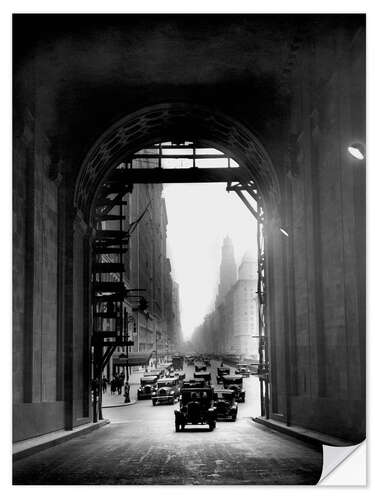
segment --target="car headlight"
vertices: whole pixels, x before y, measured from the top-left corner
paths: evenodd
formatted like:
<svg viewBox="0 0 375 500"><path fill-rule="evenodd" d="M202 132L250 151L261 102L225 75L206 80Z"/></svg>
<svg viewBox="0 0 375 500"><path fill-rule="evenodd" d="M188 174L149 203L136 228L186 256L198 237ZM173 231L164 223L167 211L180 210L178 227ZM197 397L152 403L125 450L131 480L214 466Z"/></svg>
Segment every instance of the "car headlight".
<svg viewBox="0 0 375 500"><path fill-rule="evenodd" d="M175 391L171 391L170 394L173 395L174 395Z"/></svg>
<svg viewBox="0 0 375 500"><path fill-rule="evenodd" d="M156 394L156 392L152 392L152 396L155 396Z"/></svg>

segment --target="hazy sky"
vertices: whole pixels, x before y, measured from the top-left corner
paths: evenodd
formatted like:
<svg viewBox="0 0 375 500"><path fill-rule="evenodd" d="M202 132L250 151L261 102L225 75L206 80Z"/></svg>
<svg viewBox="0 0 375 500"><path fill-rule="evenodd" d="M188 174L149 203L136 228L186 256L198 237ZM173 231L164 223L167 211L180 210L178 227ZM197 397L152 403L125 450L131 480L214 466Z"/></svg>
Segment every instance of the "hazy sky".
<svg viewBox="0 0 375 500"><path fill-rule="evenodd" d="M171 259L174 279L180 284L180 295L181 320L184 339L190 338L194 330L202 321L204 317L210 310L216 296L221 255L221 248L224 237L229 234L233 242L237 266L239 265L244 254L249 249L256 259L256 221L249 211L235 193L227 193L225 189L225 183L205 184L165 184L163 193L166 203L168 217L167 236L168 253Z"/></svg>

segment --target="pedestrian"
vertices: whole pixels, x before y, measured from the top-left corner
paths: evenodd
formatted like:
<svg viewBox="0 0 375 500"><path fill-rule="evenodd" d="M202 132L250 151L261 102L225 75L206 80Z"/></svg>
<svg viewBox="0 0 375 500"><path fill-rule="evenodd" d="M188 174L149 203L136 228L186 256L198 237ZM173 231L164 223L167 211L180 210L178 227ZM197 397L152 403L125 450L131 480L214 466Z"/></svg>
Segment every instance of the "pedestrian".
<svg viewBox="0 0 375 500"><path fill-rule="evenodd" d="M118 393L120 396L122 392L122 388L124 384L124 378L125 378L123 373L121 373L119 377L117 383L118 383L117 390L118 388Z"/></svg>
<svg viewBox="0 0 375 500"><path fill-rule="evenodd" d="M107 387L107 383L108 381L106 377L104 376L102 379L102 392L105 393L106 393Z"/></svg>
<svg viewBox="0 0 375 500"><path fill-rule="evenodd" d="M130 403L130 386L128 381L126 381L124 387L124 402L126 403Z"/></svg>
<svg viewBox="0 0 375 500"><path fill-rule="evenodd" d="M111 395L115 394L117 387L116 379L114 378L112 378L110 383L111 391Z"/></svg>

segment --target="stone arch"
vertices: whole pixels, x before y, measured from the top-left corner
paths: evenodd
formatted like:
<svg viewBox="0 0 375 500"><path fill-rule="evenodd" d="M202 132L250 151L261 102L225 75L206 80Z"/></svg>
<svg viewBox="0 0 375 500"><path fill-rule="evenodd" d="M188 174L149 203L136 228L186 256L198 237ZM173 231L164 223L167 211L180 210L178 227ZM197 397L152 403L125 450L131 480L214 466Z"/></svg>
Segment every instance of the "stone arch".
<svg viewBox="0 0 375 500"><path fill-rule="evenodd" d="M280 191L278 177L265 148L250 130L238 121L219 111L200 105L178 102L180 103L165 103L144 108L121 119L104 132L95 143L86 156L78 175L74 196L74 204L88 222L96 192L110 171L135 152L154 143L169 140L199 140L224 152L249 170L249 179L254 180L261 195L264 206L276 208L280 201Z"/></svg>

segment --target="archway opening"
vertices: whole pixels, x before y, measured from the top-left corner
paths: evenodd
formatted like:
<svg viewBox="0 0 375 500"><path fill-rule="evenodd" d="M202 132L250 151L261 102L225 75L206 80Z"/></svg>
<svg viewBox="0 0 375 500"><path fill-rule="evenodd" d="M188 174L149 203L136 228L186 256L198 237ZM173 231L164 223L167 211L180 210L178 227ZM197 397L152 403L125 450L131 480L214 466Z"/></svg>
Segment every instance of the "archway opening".
<svg viewBox="0 0 375 500"><path fill-rule="evenodd" d="M101 417L101 388L103 371L116 350L124 350L118 356L126 370L127 380L131 364L147 364L154 354L158 364L157 342L158 336L157 332L153 349L132 353L135 341L131 339L130 330L139 335L139 312L149 315L146 289L129 286L129 270L126 261L132 232L148 210L147 204L132 221L126 213L127 197L131 196L134 185L182 182L225 182L227 191L235 191L258 222L257 241L258 254L257 273L258 361L252 360L260 381L261 413L268 416L269 401L268 358L264 309L265 281L265 266L263 228L265 213L270 207L274 208L278 193L278 184L272 165L262 146L248 130L222 115L203 113L202 109L179 104L141 112L118 123L102 136L86 158L78 180L75 200L93 230L92 241L92 278L93 292L91 305L92 315L90 328L92 333L94 396L94 420ZM227 362L234 364L244 360L239 353L228 353ZM166 164L170 161L181 162L177 167ZM216 162L207 167L207 161ZM127 133L132 139L130 145Z"/></svg>

